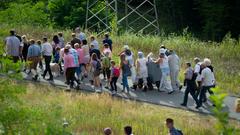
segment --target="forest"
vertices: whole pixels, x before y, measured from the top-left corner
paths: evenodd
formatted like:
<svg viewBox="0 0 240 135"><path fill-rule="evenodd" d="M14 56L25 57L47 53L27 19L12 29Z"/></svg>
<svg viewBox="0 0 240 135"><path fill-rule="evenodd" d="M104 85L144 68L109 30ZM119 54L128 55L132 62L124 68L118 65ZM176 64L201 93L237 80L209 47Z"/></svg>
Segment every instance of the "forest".
<svg viewBox="0 0 240 135"><path fill-rule="evenodd" d="M223 37L229 32L233 38L238 39L240 30L240 1L238 0L156 0L156 3L160 28L165 34L182 33L183 29L187 28L190 33L194 36L202 40L222 41ZM0 22L8 24L26 24L48 26L60 28L73 28L77 26L85 27L86 9L86 0L0 0ZM136 0L133 0L132 6L136 6L140 3ZM99 6L104 6L104 0L101 0L103 5L97 5L95 10L98 10ZM90 3L94 1L95 0L90 0Z"/></svg>

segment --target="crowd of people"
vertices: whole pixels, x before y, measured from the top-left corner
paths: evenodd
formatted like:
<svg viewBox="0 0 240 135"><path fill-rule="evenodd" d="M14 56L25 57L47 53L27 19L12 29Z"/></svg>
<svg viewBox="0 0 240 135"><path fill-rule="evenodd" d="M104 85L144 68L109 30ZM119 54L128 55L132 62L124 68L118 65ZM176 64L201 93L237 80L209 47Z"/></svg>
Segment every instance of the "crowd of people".
<svg viewBox="0 0 240 135"><path fill-rule="evenodd" d="M158 58L154 59L152 58L153 54L149 53L146 57L142 51L138 51L136 59L133 52L128 45L123 45L123 51L118 54L120 62L119 64L111 58L114 56L112 51L114 48L113 43L108 33L105 34L101 47L95 36L91 35L90 38L90 43L88 43L86 34L81 31L78 26L72 34L72 40L69 42L65 42L62 31L52 37L51 43L47 37L43 37L42 40L37 40L32 39L28 40L26 35L18 36L14 30L10 30L10 36L7 37L5 41L6 45L6 53L13 62L21 61L30 64L25 64L24 71L32 75L32 80L39 80L38 67L43 70L41 76L45 79L48 73L49 78L46 79L49 81L53 81L54 77L52 72L51 63L58 65L61 74L65 76L66 83L69 91L72 88L79 88L80 83L82 83L85 78L89 77L92 85L93 85L96 92L102 92L102 81L99 75L103 74L103 80L106 80L106 84L105 88L110 89L113 95L118 92L117 82L119 78L121 78L122 92L128 93L132 90L136 90L138 88L139 80L141 80L143 85L142 90L146 92L149 88L149 71L148 64L150 59L155 64L159 65L158 71L152 71L155 72L161 72L161 78L159 88L160 91L167 91L169 95L176 91L181 90L182 86L179 80L179 74L181 66L181 62L180 59L174 50L169 50L163 45L160 46ZM186 87L184 98L182 106L187 106L189 92L197 104L196 108L201 107L203 102L207 101L206 93L214 94L210 89L216 85L213 69L210 59L206 58L202 61L198 58L194 58L195 66L193 69L190 62L186 63L185 79L184 84ZM133 86L129 86L128 78L131 78ZM41 60L44 59L45 67Z"/></svg>

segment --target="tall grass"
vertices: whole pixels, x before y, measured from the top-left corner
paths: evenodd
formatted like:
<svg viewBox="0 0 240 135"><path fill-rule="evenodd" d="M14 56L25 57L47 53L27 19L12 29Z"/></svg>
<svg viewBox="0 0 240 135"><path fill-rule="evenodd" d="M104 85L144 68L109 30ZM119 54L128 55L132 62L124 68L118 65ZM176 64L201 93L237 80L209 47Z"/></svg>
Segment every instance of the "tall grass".
<svg viewBox="0 0 240 135"><path fill-rule="evenodd" d="M156 106L154 105L142 104L123 100L115 99L108 95L104 94L99 95L97 94L71 93L67 93L54 88L41 85L37 85L27 84L27 92L25 95L21 95L20 99L23 101L22 107L28 110L31 110L31 115L27 118L30 122L23 126L22 131L29 129L36 128L34 132L31 130L24 133L45 133L44 130L53 129L57 127L61 130L81 135L101 135L104 127L110 127L113 129L114 135L118 135L123 134L123 127L127 125L133 126L134 134L141 135L163 135L168 133L164 121L168 117L175 119L175 126L183 130L186 135L190 135L194 134L201 135L215 135L216 133L213 128L216 121L212 116L207 116L182 110ZM63 129L62 126L64 119L69 123L68 127ZM52 134L57 133L53 131Z"/></svg>
<svg viewBox="0 0 240 135"><path fill-rule="evenodd" d="M161 44L164 44L167 48L175 50L180 57L182 62L182 67L181 71L183 72L183 64L187 61L193 62L193 57L199 57L202 59L206 57L210 58L215 69L215 74L217 82L221 89L228 93L236 95L240 95L240 52L239 54L240 47L240 42L230 38L230 35L228 34L221 43L211 42L210 41L204 42L194 38L188 33L185 30L182 35L175 35L173 34L169 36L140 36L133 34L129 33L119 36L112 36L113 42L113 46L114 54L118 54L123 48L123 44L128 44L132 48L135 53L139 50L144 51L146 56L148 52L152 52L157 55ZM63 31L64 33L65 41L71 41L71 33L72 31L68 29L64 30L58 30L51 28L45 27L47 28L28 26L18 26L0 25L1 29L0 36L3 38L8 35L8 29L15 28L20 35L24 34L28 36L29 38L40 39L44 36L53 37L51 36L59 31ZM99 42L101 43L102 37L98 37ZM181 74L180 78L183 78L183 74ZM113 59L117 59L116 55ZM90 35L89 31L87 35Z"/></svg>

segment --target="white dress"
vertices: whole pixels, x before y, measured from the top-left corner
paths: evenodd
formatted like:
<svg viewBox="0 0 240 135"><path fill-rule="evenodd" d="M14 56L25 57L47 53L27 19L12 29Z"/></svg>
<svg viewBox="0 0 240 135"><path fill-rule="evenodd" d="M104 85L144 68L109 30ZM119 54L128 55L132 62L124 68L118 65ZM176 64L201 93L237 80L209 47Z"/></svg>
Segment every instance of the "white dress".
<svg viewBox="0 0 240 135"><path fill-rule="evenodd" d="M162 76L160 84L160 90L167 90L169 92L173 91L172 88L170 78L170 72L168 60L167 56L166 55L163 59L163 61L164 62L160 63L160 67L162 74Z"/></svg>

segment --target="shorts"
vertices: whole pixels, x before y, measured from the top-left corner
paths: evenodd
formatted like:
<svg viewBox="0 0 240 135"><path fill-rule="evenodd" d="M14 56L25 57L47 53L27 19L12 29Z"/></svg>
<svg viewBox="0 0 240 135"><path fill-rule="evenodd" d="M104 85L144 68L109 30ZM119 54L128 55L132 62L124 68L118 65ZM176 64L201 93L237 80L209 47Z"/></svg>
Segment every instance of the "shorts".
<svg viewBox="0 0 240 135"><path fill-rule="evenodd" d="M93 73L94 77L98 77L100 74L100 70L95 70Z"/></svg>

